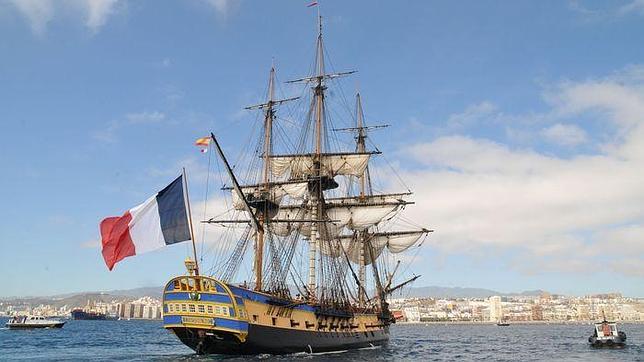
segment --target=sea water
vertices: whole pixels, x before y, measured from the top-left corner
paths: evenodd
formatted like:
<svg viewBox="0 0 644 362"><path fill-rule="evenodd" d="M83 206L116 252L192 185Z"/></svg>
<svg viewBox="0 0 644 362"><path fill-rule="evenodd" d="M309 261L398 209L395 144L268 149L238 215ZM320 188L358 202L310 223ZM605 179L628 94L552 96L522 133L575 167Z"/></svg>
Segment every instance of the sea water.
<svg viewBox="0 0 644 362"><path fill-rule="evenodd" d="M446 361L644 361L644 324L618 324L627 335L627 347L620 349L592 349L586 340L593 330L592 324L513 324L507 327L477 324L399 324L392 326L390 343L384 347L318 355L300 354L281 356L264 355L244 357L212 356L197 356L171 333L163 329L159 321L81 321L69 320L62 329L28 330L18 330L0 329L0 360L43 360L52 361L107 360L133 361L216 360L238 361L242 360L363 361L411 361L415 360ZM0 322L3 327L7 319L0 318Z"/></svg>

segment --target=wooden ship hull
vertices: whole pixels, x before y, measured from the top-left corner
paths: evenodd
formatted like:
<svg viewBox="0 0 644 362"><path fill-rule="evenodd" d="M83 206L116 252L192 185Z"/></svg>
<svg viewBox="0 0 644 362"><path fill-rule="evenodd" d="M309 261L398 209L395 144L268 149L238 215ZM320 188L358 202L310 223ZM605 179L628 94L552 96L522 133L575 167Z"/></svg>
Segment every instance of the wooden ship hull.
<svg viewBox="0 0 644 362"><path fill-rule="evenodd" d="M201 328L170 328L182 342L199 354L253 355L260 354L271 354L275 355L297 353L320 353L363 348L371 348L382 345L388 342L389 334L388 327L373 332L374 336L366 335L356 332L347 333L341 332L332 333L326 332L303 331L284 329L280 328L249 324L247 341L241 342L233 333L205 331ZM199 336L205 332L204 338Z"/></svg>
<svg viewBox="0 0 644 362"><path fill-rule="evenodd" d="M185 276L173 278L165 288L163 302L163 318L164 328L170 330L186 345L199 354L225 354L232 355L310 353L340 351L350 349L375 347L387 343L389 336L389 321L374 313L342 310L321 310L319 306L279 298L269 294L261 293L237 286L227 284L212 278L201 276Z"/></svg>

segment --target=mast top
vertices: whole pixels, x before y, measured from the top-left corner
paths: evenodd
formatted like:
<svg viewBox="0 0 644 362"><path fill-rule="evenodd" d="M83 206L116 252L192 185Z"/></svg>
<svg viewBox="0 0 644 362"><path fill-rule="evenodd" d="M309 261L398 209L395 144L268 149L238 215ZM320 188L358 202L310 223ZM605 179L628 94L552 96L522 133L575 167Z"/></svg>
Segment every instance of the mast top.
<svg viewBox="0 0 644 362"><path fill-rule="evenodd" d="M272 110L272 107L290 101L299 99L301 97L294 97L277 100L274 99L275 67L274 62L274 58L273 58L269 76L268 94L266 102L245 107L246 110L265 109Z"/></svg>
<svg viewBox="0 0 644 362"><path fill-rule="evenodd" d="M320 15L319 6L318 7L318 22L319 30L318 37L321 38L322 36L322 16Z"/></svg>

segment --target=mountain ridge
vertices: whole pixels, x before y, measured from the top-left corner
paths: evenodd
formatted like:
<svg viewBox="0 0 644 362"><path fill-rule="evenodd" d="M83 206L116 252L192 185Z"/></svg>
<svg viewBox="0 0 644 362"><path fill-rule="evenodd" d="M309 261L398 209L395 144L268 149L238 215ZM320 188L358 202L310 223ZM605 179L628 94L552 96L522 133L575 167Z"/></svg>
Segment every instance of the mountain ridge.
<svg viewBox="0 0 644 362"><path fill-rule="evenodd" d="M161 299L163 287L159 286L157 287L141 287L129 289L119 289L103 291L87 291L72 293L68 293L46 296L6 297L0 297L1 301L23 301L32 303L64 305L65 302L76 303L80 300L107 301L122 299L136 299L146 296ZM419 298L423 297L430 298L487 298L494 295L505 296L538 296L546 292L542 290L531 290L527 291L506 293L484 288L457 287L425 286L423 287L413 287L405 288L402 292L393 294L392 298Z"/></svg>

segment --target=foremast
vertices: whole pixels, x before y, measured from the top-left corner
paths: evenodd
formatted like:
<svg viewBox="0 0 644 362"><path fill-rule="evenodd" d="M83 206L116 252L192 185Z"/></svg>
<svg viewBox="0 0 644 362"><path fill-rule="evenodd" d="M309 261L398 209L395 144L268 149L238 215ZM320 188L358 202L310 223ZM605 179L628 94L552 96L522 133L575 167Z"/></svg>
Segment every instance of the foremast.
<svg viewBox="0 0 644 362"><path fill-rule="evenodd" d="M274 107L288 101L297 99L297 97L278 100L274 100L275 76L275 68L272 64L269 75L267 102L247 107L244 109L251 110L258 109L263 110L264 118L264 122L263 126L264 132L262 166L262 181L259 186L260 195L259 200L255 202L254 206L257 211L257 221L260 227L256 234L255 244L254 249L255 253L254 258L255 290L259 291L263 291L263 274L264 244L266 225L270 219L270 213L279 207L271 198L271 159L273 148L273 142L272 138L273 128L273 123L275 119L275 111Z"/></svg>

